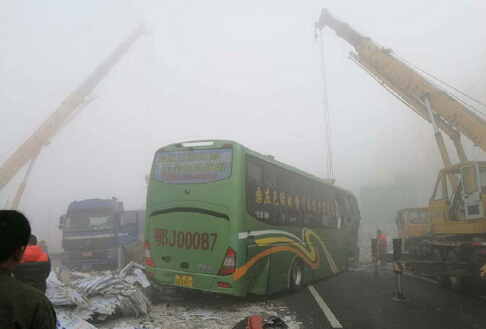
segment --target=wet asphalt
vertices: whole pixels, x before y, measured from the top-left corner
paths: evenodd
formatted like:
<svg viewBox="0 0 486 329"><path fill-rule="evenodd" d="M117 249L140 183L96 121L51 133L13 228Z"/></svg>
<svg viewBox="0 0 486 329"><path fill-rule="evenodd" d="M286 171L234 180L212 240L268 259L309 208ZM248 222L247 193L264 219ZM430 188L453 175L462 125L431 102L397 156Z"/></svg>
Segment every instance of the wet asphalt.
<svg viewBox="0 0 486 329"><path fill-rule="evenodd" d="M354 270L336 275L319 281L312 284L343 328L371 328L376 329L387 328L437 328L446 329L469 328L473 329L486 328L486 299L473 295L479 295L472 291L467 294L445 289L434 283L415 277L403 275L403 294L409 301L398 302L393 300L396 295L396 278L391 268L379 268L378 277L374 277L372 266L359 270ZM299 292L291 294L284 294L271 297L285 302L290 310L296 314L298 321L303 323L302 327L307 329L334 328L325 315L308 288L304 287ZM471 290L484 288L475 287Z"/></svg>

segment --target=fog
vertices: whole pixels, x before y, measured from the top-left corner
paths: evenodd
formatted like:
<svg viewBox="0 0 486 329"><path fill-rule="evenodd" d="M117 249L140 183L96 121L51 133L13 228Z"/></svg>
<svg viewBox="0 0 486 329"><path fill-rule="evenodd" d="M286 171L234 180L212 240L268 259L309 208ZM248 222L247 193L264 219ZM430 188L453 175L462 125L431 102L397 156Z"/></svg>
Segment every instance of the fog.
<svg viewBox="0 0 486 329"><path fill-rule="evenodd" d="M53 250L60 250L59 216L65 213L70 202L90 198L119 198L127 210L144 208L146 192L145 175L149 172L153 154L158 148L171 143L199 139L232 139L256 151L321 177L327 177L320 47L314 36L314 26L324 6L341 19L410 62L481 101L486 103L486 3L482 1L285 1L247 1L238 3L223 1L132 2L126 1L1 1L0 6L0 154L2 163L120 43L143 21L152 33L141 38L94 90L96 98L40 152L19 207L30 219L39 239L48 239ZM353 48L327 28L323 34L336 184L358 195L362 186L392 184L396 175L413 175L419 184L418 197L426 205L442 163L431 125L400 102L347 57ZM0 206L11 203L25 172L25 167L0 193ZM462 138L468 157L474 160L486 160L485 153ZM446 138L453 162L458 162L452 143Z"/></svg>

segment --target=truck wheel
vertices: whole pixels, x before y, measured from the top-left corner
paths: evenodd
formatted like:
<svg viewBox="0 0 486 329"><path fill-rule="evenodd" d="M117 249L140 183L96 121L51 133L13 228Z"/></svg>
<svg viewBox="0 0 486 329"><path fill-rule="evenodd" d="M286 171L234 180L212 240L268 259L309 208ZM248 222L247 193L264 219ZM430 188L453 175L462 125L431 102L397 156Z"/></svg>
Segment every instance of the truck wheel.
<svg viewBox="0 0 486 329"><path fill-rule="evenodd" d="M442 275L437 275L436 277L436 281L438 282L440 286L445 288L449 287L450 283L448 278L446 276ZM439 249L435 249L433 252L433 260L439 262L443 262L441 253Z"/></svg>
<svg viewBox="0 0 486 329"><path fill-rule="evenodd" d="M301 261L297 258L293 263L291 269L290 277L291 281L290 284L290 288L295 291L299 290L302 287L304 279L304 274L303 265Z"/></svg>
<svg viewBox="0 0 486 329"><path fill-rule="evenodd" d="M454 291L461 292L465 290L466 282L467 278L458 276L449 276L448 279L450 286ZM450 250L447 256L447 262L458 262L459 260L457 254L454 250Z"/></svg>
<svg viewBox="0 0 486 329"><path fill-rule="evenodd" d="M120 254L121 252L120 259L120 263L118 267L121 269L125 267L126 265L126 252L124 248L120 248Z"/></svg>

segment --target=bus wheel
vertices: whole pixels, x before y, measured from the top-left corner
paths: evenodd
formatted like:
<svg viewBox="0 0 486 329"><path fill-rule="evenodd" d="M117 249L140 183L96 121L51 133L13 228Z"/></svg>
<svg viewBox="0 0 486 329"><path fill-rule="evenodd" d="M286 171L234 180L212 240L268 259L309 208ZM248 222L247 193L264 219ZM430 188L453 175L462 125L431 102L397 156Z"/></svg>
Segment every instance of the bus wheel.
<svg viewBox="0 0 486 329"><path fill-rule="evenodd" d="M452 289L458 292L460 292L464 290L465 286L465 282L467 278L458 276L449 276L448 279L450 285ZM459 260L457 254L454 250L450 250L447 256L447 262L458 262Z"/></svg>
<svg viewBox="0 0 486 329"><path fill-rule="evenodd" d="M448 278L446 276L442 275L438 275L437 274L436 279L440 286L441 286L445 288L449 287L450 283ZM441 253L439 249L435 249L433 252L433 260L439 262L443 262Z"/></svg>
<svg viewBox="0 0 486 329"><path fill-rule="evenodd" d="M295 291L300 289L302 287L303 283L303 275L304 277L303 265L301 261L297 258L293 263L292 265L291 272L291 283L290 285L291 289Z"/></svg>

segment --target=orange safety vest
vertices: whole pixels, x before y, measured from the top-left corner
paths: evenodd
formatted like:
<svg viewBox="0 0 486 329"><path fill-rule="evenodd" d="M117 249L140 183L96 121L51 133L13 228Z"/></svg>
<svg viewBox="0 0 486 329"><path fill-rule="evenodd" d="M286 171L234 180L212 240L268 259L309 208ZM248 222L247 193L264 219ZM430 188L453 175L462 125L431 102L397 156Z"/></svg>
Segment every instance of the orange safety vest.
<svg viewBox="0 0 486 329"><path fill-rule="evenodd" d="M46 253L44 253L40 247L36 245L32 245L34 246L28 246L26 247L24 255L21 261L21 263L46 262L48 261L48 257Z"/></svg>
<svg viewBox="0 0 486 329"><path fill-rule="evenodd" d="M385 245L386 247L387 243L387 237L383 234L382 234L377 237L377 244L380 245Z"/></svg>

